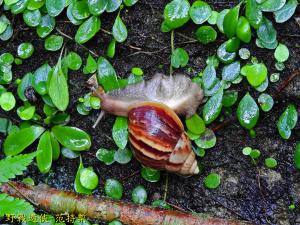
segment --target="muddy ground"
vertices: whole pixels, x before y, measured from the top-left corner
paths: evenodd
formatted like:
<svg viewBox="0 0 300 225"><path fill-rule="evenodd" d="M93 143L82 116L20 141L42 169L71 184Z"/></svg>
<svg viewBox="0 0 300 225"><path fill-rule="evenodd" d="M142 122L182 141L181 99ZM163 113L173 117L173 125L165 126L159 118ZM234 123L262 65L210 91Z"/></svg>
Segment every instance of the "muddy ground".
<svg viewBox="0 0 300 225"><path fill-rule="evenodd" d="M293 164L293 153L297 140L300 140L300 124L297 125L290 140L284 142L280 137L276 128L276 122L285 107L290 103L294 103L300 111L300 75L287 87L280 93L273 110L269 113L261 113L260 120L256 128L257 137L253 139L235 122L217 132L217 145L212 149L208 150L205 157L201 161L204 166L203 174L186 179L170 174L166 201L187 211L203 212L223 218L234 218L251 221L257 224L300 224L300 172L296 170ZM170 35L159 32L163 10L168 1L164 0L140 0L136 5L122 12L122 17L129 31L129 35L125 44L118 45L116 57L111 61L120 77L128 77L132 66L138 66L143 69L147 78L151 77L155 72L169 73ZM137 172L142 167L135 159L126 165L120 165L116 163L110 166L106 166L99 162L94 156L97 149L101 147L116 149L114 142L106 135L111 133L114 118L110 116L106 117L96 129L92 129L92 125L97 116L98 111L88 116L80 116L76 111L76 101L88 91L85 86L86 76L79 72L70 72L70 91L71 99L68 111L71 115L70 125L76 126L89 132L94 140L90 151L82 154L85 166L93 166L100 178L100 185L95 194L104 195L104 181L108 178L115 178L123 181L125 193L123 200L131 201L131 192L135 186L141 184L145 186L149 195L147 205L151 203L153 195L157 193L164 196L166 175L162 173L162 179L157 183L146 182ZM0 53L9 52L16 54L17 45L26 41L32 42L36 50L32 57L19 66L14 66L14 78L20 78L27 72L33 71L47 61L53 66L58 58L59 52L51 53L44 50L44 41L38 38L35 31L26 27L19 16L12 18L15 32L13 38L7 42L0 42ZM182 36L193 37L193 32L197 27L190 22L183 28L175 31L175 46L185 47L190 56L189 66L192 70L177 70L193 76L204 68L206 58L210 55L215 54L217 46L225 40L224 36L218 37L218 41L205 47L198 43L186 44L190 40ZM291 56L286 64L286 68L281 74L280 81L269 86L267 92L274 96L278 87L300 66L300 28L294 18L281 25L276 24L278 39L289 47ZM72 190L79 159L70 160L62 157L52 165L52 171L46 175L40 174L35 165L31 166L25 175L33 178L36 183L42 182L63 190ZM100 55L104 55L111 36L100 31L95 38L84 46ZM252 43L249 47L252 54L267 64L271 75L275 71L273 52L268 50L258 48ZM203 187L203 177L213 171L219 173L223 179L220 187L214 190L208 190ZM246 145L261 150L262 154L255 167L247 157L242 155L241 151ZM62 16L58 19L57 27L67 34L74 37L76 30L74 26L66 22L66 17ZM87 50L77 45L72 41L65 38L66 48L78 52L83 58L87 58ZM209 1L214 9L219 11L224 8L232 7L236 2L222 1ZM112 26L116 13L102 16L102 28L110 30ZM230 88L239 90L240 98L246 91L250 91L253 96L257 97L258 93L253 91L246 82ZM278 160L278 167L274 170L266 169L264 165L264 158L272 156ZM9 118L17 125L20 121L15 111L5 113L0 110L0 116ZM296 204L296 210L289 210L289 204ZM298 7L295 17L300 17L300 8ZM16 91L16 86L11 84L10 89ZM128 46L137 46L141 51ZM34 146L26 151L34 151ZM3 135L0 139L3 142ZM146 54L142 52L151 52Z"/></svg>

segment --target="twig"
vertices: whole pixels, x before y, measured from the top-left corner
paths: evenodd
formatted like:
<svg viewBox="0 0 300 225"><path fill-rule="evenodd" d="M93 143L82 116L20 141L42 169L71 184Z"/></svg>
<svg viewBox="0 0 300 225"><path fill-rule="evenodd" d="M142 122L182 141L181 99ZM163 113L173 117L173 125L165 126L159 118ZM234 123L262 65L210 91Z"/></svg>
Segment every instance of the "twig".
<svg viewBox="0 0 300 225"><path fill-rule="evenodd" d="M121 178L121 180L123 183L130 178L131 178L137 175L138 173L139 175L140 170L136 171L129 175L124 177L125 178Z"/></svg>
<svg viewBox="0 0 300 225"><path fill-rule="evenodd" d="M174 51L174 30L172 30L171 33L171 55ZM173 69L171 61L170 63L170 75L171 77L173 73Z"/></svg>
<svg viewBox="0 0 300 225"><path fill-rule="evenodd" d="M274 98L277 98L280 94L291 82L295 77L299 75L299 70L294 70L289 78L282 83L277 90L275 95Z"/></svg>
<svg viewBox="0 0 300 225"><path fill-rule="evenodd" d="M94 52L93 51L89 49L85 46L81 44L75 43L77 44L81 47L88 51L96 57L99 57L99 55ZM73 41L75 40L70 36L61 31L60 29L56 28L56 31L65 37Z"/></svg>
<svg viewBox="0 0 300 225"><path fill-rule="evenodd" d="M191 37L185 35L179 32L177 32L178 35L193 42L199 42L197 40Z"/></svg>
<svg viewBox="0 0 300 225"><path fill-rule="evenodd" d="M168 190L168 172L166 175L165 184L164 197L164 201L166 202Z"/></svg>
<svg viewBox="0 0 300 225"><path fill-rule="evenodd" d="M233 116L231 117L230 118L225 120L221 123L211 129L213 132L216 132L220 130L228 125L232 123L236 120L236 117Z"/></svg>
<svg viewBox="0 0 300 225"><path fill-rule="evenodd" d="M113 34L109 31L103 28L101 28L101 31L109 35L111 35Z"/></svg>

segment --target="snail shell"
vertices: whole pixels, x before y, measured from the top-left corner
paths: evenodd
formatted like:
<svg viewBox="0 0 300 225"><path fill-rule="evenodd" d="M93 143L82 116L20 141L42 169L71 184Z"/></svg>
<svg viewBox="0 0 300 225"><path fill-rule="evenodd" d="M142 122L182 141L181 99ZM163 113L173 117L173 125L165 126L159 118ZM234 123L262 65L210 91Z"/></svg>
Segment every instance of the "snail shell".
<svg viewBox="0 0 300 225"><path fill-rule="evenodd" d="M136 104L129 109L128 117L129 121L129 139L136 158L144 165L159 170L165 170L183 175L191 175L198 174L199 170L194 152L192 150L191 143L184 131L184 127L181 121L175 112L167 106L163 104L155 102L143 102Z"/></svg>

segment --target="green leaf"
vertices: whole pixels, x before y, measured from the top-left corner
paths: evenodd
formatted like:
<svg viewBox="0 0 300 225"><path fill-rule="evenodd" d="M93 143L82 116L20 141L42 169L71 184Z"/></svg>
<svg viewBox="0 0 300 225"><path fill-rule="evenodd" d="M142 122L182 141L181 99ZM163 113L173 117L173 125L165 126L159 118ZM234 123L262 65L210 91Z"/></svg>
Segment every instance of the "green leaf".
<svg viewBox="0 0 300 225"><path fill-rule="evenodd" d="M126 149L119 149L119 150L115 152L114 156L114 160L120 164L126 164L130 162L132 158L132 153L129 149L125 148Z"/></svg>
<svg viewBox="0 0 300 225"><path fill-rule="evenodd" d="M198 28L195 33L196 39L201 43L205 45L207 44L215 41L217 37L217 33L213 27L211 26L202 26Z"/></svg>
<svg viewBox="0 0 300 225"><path fill-rule="evenodd" d="M236 53L234 52L229 52L226 50L227 42L224 42L222 45L221 44L217 50L217 55L221 62L225 63L223 64L228 64L234 61L235 57L236 57Z"/></svg>
<svg viewBox="0 0 300 225"><path fill-rule="evenodd" d="M78 20L83 20L89 17L90 15L90 13L87 2L86 0L80 0L78 1L74 1L72 6L72 10L71 12L75 19Z"/></svg>
<svg viewBox="0 0 300 225"><path fill-rule="evenodd" d="M23 120L29 120L33 118L35 111L35 106L27 105L29 106L22 106L17 109L17 113L19 117Z"/></svg>
<svg viewBox="0 0 300 225"><path fill-rule="evenodd" d="M41 95L45 95L47 92L47 82L51 68L48 64L49 63L45 63L37 69L34 73L33 80L33 84L32 84L36 92Z"/></svg>
<svg viewBox="0 0 300 225"><path fill-rule="evenodd" d="M37 9L35 10L25 10L25 12L23 14L23 19L26 24L30 27L36 27L40 24L41 20L41 14L39 10Z"/></svg>
<svg viewBox="0 0 300 225"><path fill-rule="evenodd" d="M259 96L258 101L258 102L261 108L264 112L267 112L271 110L274 104L274 100L273 99L269 94L263 93Z"/></svg>
<svg viewBox="0 0 300 225"><path fill-rule="evenodd" d="M12 156L16 155L20 153L35 141L45 130L43 127L37 126L30 126L30 127L22 129L19 130L9 134L5 140L3 146L3 150L6 156Z"/></svg>
<svg viewBox="0 0 300 225"><path fill-rule="evenodd" d="M122 2L122 0L109 0L106 8L106 11L110 13L115 11L121 6Z"/></svg>
<svg viewBox="0 0 300 225"><path fill-rule="evenodd" d="M33 78L34 78L32 73L27 73L22 79L20 83L18 85L17 92L20 99L25 102L26 101L28 100L25 95L25 93L26 89L32 86L33 82Z"/></svg>
<svg viewBox="0 0 300 225"><path fill-rule="evenodd" d="M123 0L124 4L129 7L132 6L138 2L138 0Z"/></svg>
<svg viewBox="0 0 300 225"><path fill-rule="evenodd" d="M45 3L44 0L43 1L39 0L29 0L27 5L27 9L30 10L34 10L39 9L43 6L44 6Z"/></svg>
<svg viewBox="0 0 300 225"><path fill-rule="evenodd" d="M60 111L64 111L67 109L69 102L69 96L68 85L65 74L63 72L61 66L61 60L60 58L57 64L53 70L50 80L48 84L48 93L53 103Z"/></svg>
<svg viewBox="0 0 300 225"><path fill-rule="evenodd" d="M211 7L205 2L201 1L198 0L193 3L189 10L189 14L191 18L195 24L201 24L208 20L212 13Z"/></svg>
<svg viewBox="0 0 300 225"><path fill-rule="evenodd" d="M246 3L246 11L245 13L246 17L253 28L257 29L260 25L262 21L263 17L263 15L260 9L259 10L258 2L257 4L256 0L247 0Z"/></svg>
<svg viewBox="0 0 300 225"><path fill-rule="evenodd" d="M269 157L271 158L266 158L265 161L265 165L269 168L271 169L276 168L277 164L277 163L276 159Z"/></svg>
<svg viewBox="0 0 300 225"><path fill-rule="evenodd" d="M36 30L38 35L40 38L44 38L50 34L53 30L55 27L55 23L56 25L55 19L47 14L41 18L41 21Z"/></svg>
<svg viewBox="0 0 300 225"><path fill-rule="evenodd" d="M15 106L16 102L14 95L10 92L7 92L3 93L0 97L0 104L1 108L5 111L8 111L12 110Z"/></svg>
<svg viewBox="0 0 300 225"><path fill-rule="evenodd" d="M18 2L18 0L4 0L5 5L10 6Z"/></svg>
<svg viewBox="0 0 300 225"><path fill-rule="evenodd" d="M10 39L12 37L13 33L13 29L11 24L9 25L8 25L5 31L1 34L0 33L0 38L2 41L6 41Z"/></svg>
<svg viewBox="0 0 300 225"><path fill-rule="evenodd" d="M114 38L117 42L121 42L120 43L125 41L128 35L127 29L125 25L119 15L118 15L115 20L112 30L112 33Z"/></svg>
<svg viewBox="0 0 300 225"><path fill-rule="evenodd" d="M225 91L223 95L222 104L225 107L230 107L236 103L238 96L238 92L236 91L231 90L229 91Z"/></svg>
<svg viewBox="0 0 300 225"><path fill-rule="evenodd" d="M212 11L212 13L208 20L208 23L212 25L216 25L217 23L218 18L219 14L220 13L216 11Z"/></svg>
<svg viewBox="0 0 300 225"><path fill-rule="evenodd" d="M122 117L118 116L115 121L114 126L113 124L112 135L114 140L116 144L120 149L124 149L126 147L128 140L128 120L126 117Z"/></svg>
<svg viewBox="0 0 300 225"><path fill-rule="evenodd" d="M86 43L88 41L95 36L98 31L100 30L101 26L101 22L99 18L100 17L92 16L91 17L81 24L76 33L75 37L75 41L80 44Z"/></svg>
<svg viewBox="0 0 300 225"><path fill-rule="evenodd" d="M197 139L195 140L195 144L199 147L204 149L208 149L214 147L216 143L216 138L215 133L211 130L207 128L206 128L205 132L200 135L199 139Z"/></svg>
<svg viewBox="0 0 300 225"><path fill-rule="evenodd" d="M230 53L236 52L239 49L240 45L240 39L236 38L238 37L234 37L230 39L226 42L226 51Z"/></svg>
<svg viewBox="0 0 300 225"><path fill-rule="evenodd" d="M237 112L237 116L240 123L243 127L250 130L251 129L255 126L258 120L259 116L259 109L255 101L248 92L242 99L239 104L238 107Z"/></svg>
<svg viewBox="0 0 300 225"><path fill-rule="evenodd" d="M14 198L5 194L0 194L0 217L4 217L6 215L24 215L29 216L33 214L34 212L34 208L29 203L22 199Z"/></svg>
<svg viewBox="0 0 300 225"><path fill-rule="evenodd" d="M80 152L73 151L67 148L63 147L61 153L62 151L62 155L66 158L70 159L74 159L80 157Z"/></svg>
<svg viewBox="0 0 300 225"><path fill-rule="evenodd" d="M52 154L52 158L53 160L57 160L59 158L60 154L60 146L58 142L52 133L51 134L50 136L51 140Z"/></svg>
<svg viewBox="0 0 300 225"><path fill-rule="evenodd" d="M265 12L274 12L281 9L285 4L286 2L286 0L266 0L262 2L259 6L260 9Z"/></svg>
<svg viewBox="0 0 300 225"><path fill-rule="evenodd" d="M205 124L203 120L198 114L194 114L194 115L187 119L186 120L185 122L188 129L190 131L195 134L200 134L204 132L205 130Z"/></svg>
<svg viewBox="0 0 300 225"><path fill-rule="evenodd" d="M85 67L83 69L84 73L87 74L91 74L95 72L96 72L97 68L97 63L95 59L93 58L91 54L89 54L87 60Z"/></svg>
<svg viewBox="0 0 300 225"><path fill-rule="evenodd" d="M147 193L144 187L140 185L136 187L135 187L132 193L132 201L136 204L144 204L146 202L147 198Z"/></svg>
<svg viewBox="0 0 300 225"><path fill-rule="evenodd" d="M6 17L7 16L3 15L0 17L0 34L1 34L5 31L7 27L10 23Z"/></svg>
<svg viewBox="0 0 300 225"><path fill-rule="evenodd" d="M92 190L86 189L88 188L83 187L80 181L80 178L82 170L84 169L82 161L82 159L80 156L80 162L76 175L74 184L74 188L76 192L83 194L91 195L92 194Z"/></svg>
<svg viewBox="0 0 300 225"><path fill-rule="evenodd" d="M166 25L172 29L174 29L180 27L188 21L190 17L189 16L190 3L186 0L173 0L165 6L164 13L164 18Z"/></svg>
<svg viewBox="0 0 300 225"><path fill-rule="evenodd" d="M111 91L119 88L119 84L117 78L116 73L113 67L108 60L107 61L104 57L100 57L98 58L97 67L98 68L97 75L97 79L99 84L102 85L102 86L106 92L109 91Z"/></svg>
<svg viewBox="0 0 300 225"><path fill-rule="evenodd" d="M277 37L277 33L271 21L264 17L263 18L262 22L257 31L257 35L260 40L264 43L268 44L273 43L275 42Z"/></svg>
<svg viewBox="0 0 300 225"><path fill-rule="evenodd" d="M236 34L238 38L242 41L246 43L249 43L251 40L251 29L250 24L246 18L242 16L241 16L238 21L238 23L236 29Z"/></svg>
<svg viewBox="0 0 300 225"><path fill-rule="evenodd" d="M69 149L75 151L79 151L88 150L91 146L91 140L89 135L84 131L80 129L75 127L63 126L55 126L52 128L52 132L60 144Z"/></svg>
<svg viewBox="0 0 300 225"><path fill-rule="evenodd" d="M14 14L18 14L24 11L26 8L28 4L29 0L20 0L14 4L10 6L11 13Z"/></svg>
<svg viewBox="0 0 300 225"><path fill-rule="evenodd" d="M142 69L138 67L134 67L131 69L131 73L134 75L138 76L142 76L144 73Z"/></svg>
<svg viewBox="0 0 300 225"><path fill-rule="evenodd" d="M289 56L289 50L285 45L280 43L277 47L274 53L274 56L277 61L282 63L288 60Z"/></svg>
<svg viewBox="0 0 300 225"><path fill-rule="evenodd" d="M31 57L34 51L34 48L32 44L28 42L24 43L23 43L19 45L17 51L18 57L22 59L26 59Z"/></svg>
<svg viewBox="0 0 300 225"><path fill-rule="evenodd" d="M275 12L274 13L275 17L275 21L278 23L283 23L290 19L294 14L298 4L297 0L289 0L281 9Z"/></svg>
<svg viewBox="0 0 300 225"><path fill-rule="evenodd" d="M88 0L88 2L87 2L90 13L95 16L99 16L101 14L105 11L108 4L108 0Z"/></svg>
<svg viewBox="0 0 300 225"><path fill-rule="evenodd" d="M50 169L52 164L52 147L50 133L49 131L45 131L40 138L37 148L37 157L36 155L37 165L41 173L45 173L49 172Z"/></svg>
<svg viewBox="0 0 300 225"><path fill-rule="evenodd" d="M300 169L300 142L298 142L295 149L294 156L294 162L297 169Z"/></svg>
<svg viewBox="0 0 300 225"><path fill-rule="evenodd" d="M181 48L177 48L172 52L171 59L171 63L174 68L184 67L188 64L189 56L185 49Z"/></svg>
<svg viewBox="0 0 300 225"><path fill-rule="evenodd" d="M220 88L214 95L210 97L208 101L205 104L203 110L203 117L205 124L209 124L215 120L219 115L221 111L222 107L223 89L224 88Z"/></svg>
<svg viewBox="0 0 300 225"><path fill-rule="evenodd" d="M158 182L160 179L160 171L147 167L144 167L144 165L141 171L141 174L144 179L149 182Z"/></svg>
<svg viewBox="0 0 300 225"><path fill-rule="evenodd" d="M289 139L289 138L291 135L291 130L295 127L298 120L298 114L295 106L291 104L290 104L281 115L277 123L277 127L280 135L283 139Z"/></svg>
<svg viewBox="0 0 300 225"><path fill-rule="evenodd" d="M236 29L238 22L240 6L240 4L233 8L225 15L223 23L223 27L225 35L229 38L232 38L236 33Z"/></svg>
<svg viewBox="0 0 300 225"><path fill-rule="evenodd" d="M11 179L15 178L18 175L22 175L23 173L23 171L25 171L28 165L32 163L33 159L36 155L36 153L33 153L29 154L19 155L12 157L8 157L4 159L0 160L0 183L4 183Z"/></svg>
<svg viewBox="0 0 300 225"><path fill-rule="evenodd" d="M109 58L113 58L115 54L116 46L116 40L113 38L109 44L107 48L107 55Z"/></svg>
<svg viewBox="0 0 300 225"><path fill-rule="evenodd" d="M232 63L224 66L222 72L222 79L226 81L233 81L239 76L240 72L240 62L238 61L236 61Z"/></svg>
<svg viewBox="0 0 300 225"><path fill-rule="evenodd" d="M50 36L46 38L44 45L45 49L49 51L56 51L60 49L61 49L62 46L64 41L63 37L58 35L50 35Z"/></svg>
<svg viewBox="0 0 300 225"><path fill-rule="evenodd" d="M114 157L116 151L112 150L108 150L104 148L100 148L96 153L97 160L98 158L99 160L107 165L110 165L114 163L115 162Z"/></svg>
<svg viewBox="0 0 300 225"><path fill-rule="evenodd" d="M161 200L156 200L152 202L152 206L157 208L166 209L171 209L171 208L165 201Z"/></svg>
<svg viewBox="0 0 300 225"><path fill-rule="evenodd" d="M72 13L74 5L72 2L71 2L67 9L67 16L71 23L75 25L79 25L84 21L76 19L73 15Z"/></svg>
<svg viewBox="0 0 300 225"><path fill-rule="evenodd" d="M242 75L246 76L247 79L251 86L256 87L262 84L267 77L267 72L268 74L267 67L262 63L259 63L251 65L246 65L242 67L241 72Z"/></svg>
<svg viewBox="0 0 300 225"><path fill-rule="evenodd" d="M213 87L217 80L216 73L216 71L214 65L210 64L208 65L207 65L203 72L203 85L205 89L209 89Z"/></svg>
<svg viewBox="0 0 300 225"><path fill-rule="evenodd" d="M59 15L63 10L66 4L66 0L46 0L45 3L46 8L49 15L53 17L55 17Z"/></svg>
<svg viewBox="0 0 300 225"><path fill-rule="evenodd" d="M213 173L209 174L209 175L205 177L204 182L205 186L210 189L215 189L219 186L221 182L220 177L219 175L215 173Z"/></svg>
<svg viewBox="0 0 300 225"><path fill-rule="evenodd" d="M120 200L122 198L123 192L123 188L122 184L118 181L114 179L107 179L105 183L105 191L106 195L116 200Z"/></svg>
<svg viewBox="0 0 300 225"><path fill-rule="evenodd" d="M80 173L80 182L83 187L90 190L94 190L98 185L98 179L99 181L97 174L90 168L83 168Z"/></svg>
<svg viewBox="0 0 300 225"><path fill-rule="evenodd" d="M76 70L80 69L80 68L82 64L82 60L80 56L76 53L72 51L72 52L69 53L66 57L68 68L72 70Z"/></svg>
<svg viewBox="0 0 300 225"><path fill-rule="evenodd" d="M229 9L225 9L221 11L218 16L217 20L217 24L218 28L221 33L224 33L224 26L223 28L224 19L225 15L229 12Z"/></svg>

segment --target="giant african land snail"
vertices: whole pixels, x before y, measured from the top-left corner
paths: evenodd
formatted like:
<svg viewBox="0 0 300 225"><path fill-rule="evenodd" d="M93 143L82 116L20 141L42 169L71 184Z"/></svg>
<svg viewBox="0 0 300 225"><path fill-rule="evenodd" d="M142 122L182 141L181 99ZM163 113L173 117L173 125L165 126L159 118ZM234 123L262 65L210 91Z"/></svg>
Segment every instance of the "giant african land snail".
<svg viewBox="0 0 300 225"><path fill-rule="evenodd" d="M125 88L106 93L102 89L98 87L96 78L94 75L88 82L93 91L101 100L102 115L106 112L114 115L123 116L128 116L129 120L129 139L134 152L135 157L144 165L153 168L173 172L184 175L190 175L197 174L199 171L194 152L192 150L191 143L184 131L184 127L177 114L189 117L195 113L203 98L203 93L199 86L191 81L188 77L181 75L177 75L170 77L165 76L161 74L157 74L150 80L141 82L133 85L129 85Z"/></svg>

